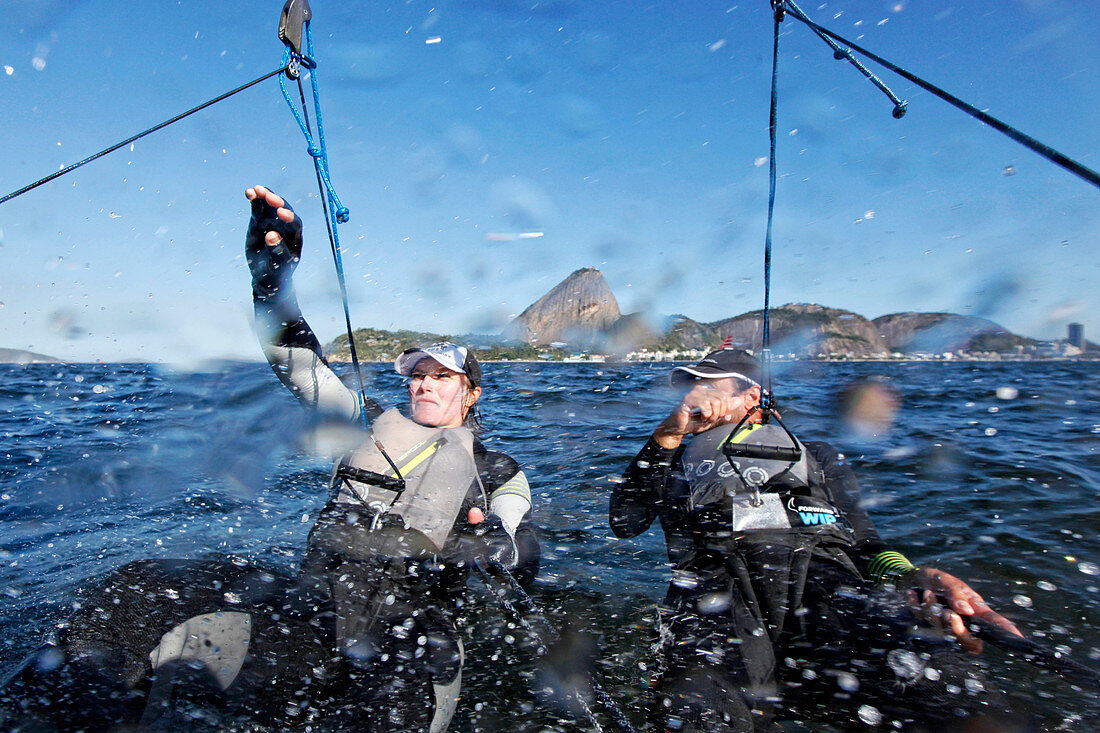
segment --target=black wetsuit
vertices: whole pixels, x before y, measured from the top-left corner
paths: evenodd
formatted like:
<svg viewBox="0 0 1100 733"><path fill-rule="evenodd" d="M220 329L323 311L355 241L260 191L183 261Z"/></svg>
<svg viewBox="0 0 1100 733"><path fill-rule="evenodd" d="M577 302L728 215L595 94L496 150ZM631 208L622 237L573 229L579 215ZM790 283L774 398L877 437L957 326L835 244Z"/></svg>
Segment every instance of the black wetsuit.
<svg viewBox="0 0 1100 733"><path fill-rule="evenodd" d="M699 511L684 471L685 446L667 451L651 438L628 468L610 500L610 523L615 535L632 538L660 518L674 575L660 613L657 673L650 717L660 730L745 731L766 730L773 718L826 720L847 729L865 724L916 726L949 724L976 714L1009 715L1006 703L963 652L940 636L918 632L914 616L898 593L876 587L868 578L890 564L897 569L908 563L887 548L860 503L859 487L853 472L830 445L812 442L804 444L811 492L833 508L836 521L823 533L729 532L729 505L722 509L725 532L716 531L714 512ZM778 490L766 483L761 491Z"/></svg>

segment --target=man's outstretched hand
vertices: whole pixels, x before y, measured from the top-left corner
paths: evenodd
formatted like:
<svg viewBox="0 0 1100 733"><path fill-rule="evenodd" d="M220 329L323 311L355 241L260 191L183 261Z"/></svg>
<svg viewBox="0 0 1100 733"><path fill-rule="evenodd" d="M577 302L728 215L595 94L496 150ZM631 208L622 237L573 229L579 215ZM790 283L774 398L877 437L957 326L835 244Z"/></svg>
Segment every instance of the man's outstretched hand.
<svg viewBox="0 0 1100 733"><path fill-rule="evenodd" d="M916 568L902 577L899 587L909 588L909 599L921 617L938 628L945 629L955 636L966 651L976 654L981 652L983 644L967 628L966 617L976 617L1006 630L1018 636L1023 636L1018 628L1010 621L993 610L978 593L962 580L945 572L932 568Z"/></svg>

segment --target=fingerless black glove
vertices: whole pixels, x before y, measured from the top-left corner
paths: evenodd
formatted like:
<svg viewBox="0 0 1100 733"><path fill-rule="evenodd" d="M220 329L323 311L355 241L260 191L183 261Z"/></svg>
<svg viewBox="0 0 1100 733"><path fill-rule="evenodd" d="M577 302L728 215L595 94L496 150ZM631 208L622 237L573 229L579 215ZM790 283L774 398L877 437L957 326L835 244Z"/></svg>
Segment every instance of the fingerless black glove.
<svg viewBox="0 0 1100 733"><path fill-rule="evenodd" d="M505 528L500 517L491 514L481 522L470 526L467 532L467 558L484 569L493 571L512 566L516 559L516 552L513 540Z"/></svg>
<svg viewBox="0 0 1100 733"><path fill-rule="evenodd" d="M277 216L276 207L269 206L264 197L258 197L251 202L252 214L246 236L245 254L252 275L253 295L258 300L272 300L288 293L292 274L300 258L302 247L302 220L295 214L293 222L285 222ZM268 231L274 231L281 235L282 240L277 246L269 246L264 238ZM291 208L285 202L283 208Z"/></svg>
<svg viewBox="0 0 1100 733"><path fill-rule="evenodd" d="M536 527L525 520L518 527L515 534L515 542L518 553L518 558L514 567L510 569L512 576L524 587L530 585L536 578L540 564L541 554Z"/></svg>

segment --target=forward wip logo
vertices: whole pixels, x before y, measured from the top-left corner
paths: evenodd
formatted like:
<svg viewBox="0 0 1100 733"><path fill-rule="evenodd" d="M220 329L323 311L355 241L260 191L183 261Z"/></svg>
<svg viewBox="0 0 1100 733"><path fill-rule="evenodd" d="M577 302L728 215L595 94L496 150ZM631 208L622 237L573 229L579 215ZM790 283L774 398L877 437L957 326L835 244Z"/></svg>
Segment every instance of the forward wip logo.
<svg viewBox="0 0 1100 733"><path fill-rule="evenodd" d="M810 526L832 524L837 523L837 511L831 507L823 506L803 505L799 503L801 497L791 497L787 503L787 509L798 516L804 526Z"/></svg>

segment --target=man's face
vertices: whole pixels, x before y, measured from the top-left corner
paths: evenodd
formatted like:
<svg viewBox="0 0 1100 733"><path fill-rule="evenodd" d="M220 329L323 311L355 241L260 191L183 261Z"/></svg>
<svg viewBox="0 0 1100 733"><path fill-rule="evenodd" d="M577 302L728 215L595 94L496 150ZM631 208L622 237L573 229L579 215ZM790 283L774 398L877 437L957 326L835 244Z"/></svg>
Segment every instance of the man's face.
<svg viewBox="0 0 1100 733"><path fill-rule="evenodd" d="M410 376L409 387L411 418L419 424L431 427L457 427L462 424L467 410L480 394L480 388L469 389L469 384L465 375L447 368L430 358L423 358L415 366Z"/></svg>
<svg viewBox="0 0 1100 733"><path fill-rule="evenodd" d="M728 418L726 422L738 422L755 406L760 402L760 388L754 385L745 390L745 383L733 377L723 377L708 379L698 379L690 392L689 396L696 395L701 398L705 398L708 394L719 393L724 397L725 414ZM693 402L700 400L689 400Z"/></svg>

